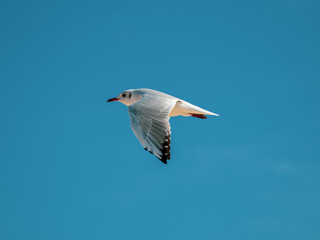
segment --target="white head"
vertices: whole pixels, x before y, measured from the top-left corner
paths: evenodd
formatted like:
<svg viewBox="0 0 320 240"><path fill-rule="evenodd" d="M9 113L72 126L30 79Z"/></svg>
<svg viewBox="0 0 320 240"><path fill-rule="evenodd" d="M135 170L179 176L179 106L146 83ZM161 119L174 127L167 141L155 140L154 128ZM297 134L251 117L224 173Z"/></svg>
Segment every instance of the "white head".
<svg viewBox="0 0 320 240"><path fill-rule="evenodd" d="M120 93L116 98L112 98L107 101L107 102L118 101L128 106L129 106L134 103L138 101L142 98L142 95L136 92L132 89L128 90L126 90Z"/></svg>

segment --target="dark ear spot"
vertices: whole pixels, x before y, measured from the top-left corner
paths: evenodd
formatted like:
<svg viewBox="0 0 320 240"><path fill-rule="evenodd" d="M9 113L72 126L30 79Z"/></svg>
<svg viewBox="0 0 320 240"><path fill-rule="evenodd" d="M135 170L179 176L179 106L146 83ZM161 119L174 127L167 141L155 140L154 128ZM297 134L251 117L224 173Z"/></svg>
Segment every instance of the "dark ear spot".
<svg viewBox="0 0 320 240"><path fill-rule="evenodd" d="M129 96L130 99L132 94L132 93L130 91Z"/></svg>

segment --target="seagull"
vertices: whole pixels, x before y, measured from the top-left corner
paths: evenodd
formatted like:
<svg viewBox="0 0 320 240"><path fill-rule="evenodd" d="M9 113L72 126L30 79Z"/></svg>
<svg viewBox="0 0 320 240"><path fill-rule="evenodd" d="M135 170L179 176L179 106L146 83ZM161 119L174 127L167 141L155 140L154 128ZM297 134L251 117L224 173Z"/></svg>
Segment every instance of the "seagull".
<svg viewBox="0 0 320 240"><path fill-rule="evenodd" d="M170 147L171 133L170 129L171 129L169 121L170 117L179 116L194 117L202 119L206 119L206 115L212 115L219 116L219 115L201 108L175 97L155 90L147 89L131 89L121 92L117 97L107 100L107 102L112 102L117 101L127 105L130 119L131 127L136 137L137 137L144 149L154 155L165 164L167 164L167 160L171 160Z"/></svg>

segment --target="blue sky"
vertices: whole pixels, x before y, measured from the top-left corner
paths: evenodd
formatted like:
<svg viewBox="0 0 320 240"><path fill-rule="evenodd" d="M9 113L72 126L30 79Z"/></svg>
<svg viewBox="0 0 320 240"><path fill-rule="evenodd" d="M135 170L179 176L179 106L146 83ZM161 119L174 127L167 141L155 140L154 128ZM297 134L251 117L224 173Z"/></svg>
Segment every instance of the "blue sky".
<svg viewBox="0 0 320 240"><path fill-rule="evenodd" d="M320 239L319 110L320 64L319 1L233 1L7 1L0 4L0 67L1 146L0 157L0 240L25 239L40 240L71 239L218 239L222 240L237 239L308 239ZM151 88L173 95L221 115L204 120L192 118L177 117L170 120L172 129L172 159L166 166L150 154L145 152L131 130L126 107L118 103L104 103L109 98L114 97L123 90L131 88Z"/></svg>

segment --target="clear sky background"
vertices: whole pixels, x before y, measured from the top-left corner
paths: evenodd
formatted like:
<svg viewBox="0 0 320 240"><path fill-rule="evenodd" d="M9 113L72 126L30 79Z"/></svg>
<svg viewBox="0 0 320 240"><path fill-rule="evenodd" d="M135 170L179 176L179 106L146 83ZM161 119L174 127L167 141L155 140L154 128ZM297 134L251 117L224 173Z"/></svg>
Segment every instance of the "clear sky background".
<svg viewBox="0 0 320 240"><path fill-rule="evenodd" d="M195 239L244 240L299 239L320 240L320 194L319 113L320 67L319 1L298 0L240 1L64 1L2 1L0 5L0 104L1 108L0 161L0 240L135 239ZM177 117L170 120L172 129L172 160L165 165L143 149L131 130L126 107L118 103L104 103L109 98L117 96L120 91L132 88L151 88L173 95L221 115L204 119Z"/></svg>

